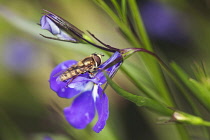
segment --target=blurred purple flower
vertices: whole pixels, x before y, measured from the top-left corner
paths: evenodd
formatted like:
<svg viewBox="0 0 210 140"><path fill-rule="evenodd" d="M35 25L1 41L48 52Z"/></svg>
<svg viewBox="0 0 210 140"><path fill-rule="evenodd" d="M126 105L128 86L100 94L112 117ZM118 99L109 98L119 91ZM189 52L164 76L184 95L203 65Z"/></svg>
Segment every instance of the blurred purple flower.
<svg viewBox="0 0 210 140"><path fill-rule="evenodd" d="M46 136L42 139L45 140L54 140L50 137L48 136Z"/></svg>
<svg viewBox="0 0 210 140"><path fill-rule="evenodd" d="M74 127L78 129L82 129L86 127L93 119L95 115L95 110L97 110L98 116L98 120L93 129L95 132L99 133L104 127L108 118L109 113L108 106L108 99L106 95L101 87L101 85L106 83L106 78L101 70L104 69L110 77L112 77L118 69L122 62L123 61L119 61L115 64L110 67L107 68L108 65L117 59L122 57L120 53L116 52L105 62L100 66L98 72L94 77L90 77L88 72L80 75L75 78L71 83L68 83L70 79L66 81L61 81L59 80L59 76L56 77L55 75L60 72L67 69L68 68L77 63L77 61L73 60L69 60L59 64L59 65L54 68L50 76L49 80L51 89L57 93L59 97L66 98L71 98L76 96L71 106L64 109L64 114L66 118L67 121Z"/></svg>
<svg viewBox="0 0 210 140"><path fill-rule="evenodd" d="M183 26L185 24L184 21L178 13L178 12L169 7L170 6L163 5L157 2L146 2L142 4L140 8L141 13L144 23L149 35L153 38L157 38L156 39L169 41L173 43L177 43L177 41L186 41L188 38L186 32L186 31Z"/></svg>
<svg viewBox="0 0 210 140"><path fill-rule="evenodd" d="M33 44L24 40L18 38L14 38L7 41L9 42L5 44L5 48L3 51L3 62L7 68L8 68L15 73L20 74L24 74L35 68L37 64L36 62L37 56L37 52L33 46Z"/></svg>

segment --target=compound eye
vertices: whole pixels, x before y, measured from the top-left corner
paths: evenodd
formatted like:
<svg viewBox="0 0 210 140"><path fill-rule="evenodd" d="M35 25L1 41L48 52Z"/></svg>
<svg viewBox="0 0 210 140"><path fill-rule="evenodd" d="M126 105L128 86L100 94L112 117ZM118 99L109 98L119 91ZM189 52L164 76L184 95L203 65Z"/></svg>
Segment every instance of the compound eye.
<svg viewBox="0 0 210 140"><path fill-rule="evenodd" d="M98 67L99 66L101 65L101 58L97 55L93 55L95 61Z"/></svg>

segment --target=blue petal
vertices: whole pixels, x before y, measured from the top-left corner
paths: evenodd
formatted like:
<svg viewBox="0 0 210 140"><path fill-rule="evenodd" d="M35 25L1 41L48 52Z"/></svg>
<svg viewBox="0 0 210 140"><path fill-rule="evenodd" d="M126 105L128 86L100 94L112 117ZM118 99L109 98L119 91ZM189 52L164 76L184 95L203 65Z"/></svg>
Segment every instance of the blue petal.
<svg viewBox="0 0 210 140"><path fill-rule="evenodd" d="M69 40L74 42L78 41L75 39L64 31L65 30L61 30L59 34L55 35L60 39L65 40Z"/></svg>
<svg viewBox="0 0 210 140"><path fill-rule="evenodd" d="M42 29L50 30L51 29L49 25L46 20L47 16L45 15L43 16L42 16L40 20L40 24Z"/></svg>
<svg viewBox="0 0 210 140"><path fill-rule="evenodd" d="M62 83L63 85L63 82L56 80L59 75L55 76L56 74L61 73L61 72L66 70L68 68L77 63L77 61L73 60L68 60L66 61L65 61L56 66L51 73L50 78L49 80L51 89L55 91L56 92L60 89L61 85Z"/></svg>
<svg viewBox="0 0 210 140"><path fill-rule="evenodd" d="M95 115L95 108L94 101L92 95L92 91L87 91L81 94L75 99L70 107L66 107L64 110L64 114L66 119L69 123L70 124L74 127L78 129L82 129L86 127L93 119Z"/></svg>
<svg viewBox="0 0 210 140"><path fill-rule="evenodd" d="M41 27L41 28L49 31L53 34L55 35L60 33L61 32L57 25L50 19L45 15L43 16L42 16L40 21Z"/></svg>
<svg viewBox="0 0 210 140"><path fill-rule="evenodd" d="M108 118L109 114L109 110L108 99L105 93L103 93L103 89L99 86L98 87L98 95L96 99L96 103L95 103L98 114L98 120L94 127L93 128L94 131L98 133L103 129L106 124L106 122Z"/></svg>
<svg viewBox="0 0 210 140"><path fill-rule="evenodd" d="M61 30L60 29L52 20L47 17L46 16L46 20L50 27L51 28L46 30L48 30L54 35L60 34Z"/></svg>
<svg viewBox="0 0 210 140"><path fill-rule="evenodd" d="M60 74L66 70L68 68L77 63L77 61L73 60L69 60L64 62L63 62L56 66L53 70L50 76L49 82L50 84L50 88L57 93L59 97L66 98L71 98L76 95L83 91L86 86L86 85L88 81L86 77L87 77L87 74L82 74L84 75L79 76L72 81L67 88L67 82L60 81L58 78L59 74Z"/></svg>
<svg viewBox="0 0 210 140"><path fill-rule="evenodd" d="M119 52L115 52L112 56L99 67L100 68L103 70L103 68L104 68L114 61L118 59L119 60L121 60L112 66L106 69L105 70L109 76L110 77L111 77L116 73L123 61L122 56ZM106 81L106 77L105 77L103 72L101 71L99 71L96 75L94 79L92 81L96 83L97 84L102 84L106 83L107 79Z"/></svg>
<svg viewBox="0 0 210 140"><path fill-rule="evenodd" d="M100 66L100 68L104 68L105 67L109 64L114 61L118 58L122 58L122 56L119 52L115 52L111 57ZM118 63L119 63L119 62L118 61Z"/></svg>
<svg viewBox="0 0 210 140"><path fill-rule="evenodd" d="M45 140L54 140L50 137L48 136L46 136L42 139Z"/></svg>

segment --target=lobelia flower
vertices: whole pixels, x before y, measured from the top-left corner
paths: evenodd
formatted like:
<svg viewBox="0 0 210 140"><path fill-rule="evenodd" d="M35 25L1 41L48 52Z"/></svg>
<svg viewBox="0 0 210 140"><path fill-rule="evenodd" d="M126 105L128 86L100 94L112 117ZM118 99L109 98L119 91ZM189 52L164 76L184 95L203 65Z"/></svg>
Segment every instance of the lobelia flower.
<svg viewBox="0 0 210 140"><path fill-rule="evenodd" d="M168 41L172 43L178 44L188 43L186 42L189 38L187 34L186 28L184 28L184 25L187 23L186 20L183 20L183 14L181 17L180 14L178 12L166 5L162 5L161 3L154 1L156 2L146 2L142 3L140 8L142 17L149 35L153 38L155 39Z"/></svg>
<svg viewBox="0 0 210 140"><path fill-rule="evenodd" d="M87 72L78 76L72 81L69 84L68 81L72 79L65 81L60 81L55 75L60 72L68 68L77 63L77 61L73 60L68 60L59 64L59 65L54 68L50 76L49 80L51 89L56 92L59 97L65 98L69 98L76 97L73 102L71 106L64 109L64 114L67 121L74 127L78 129L82 129L86 127L93 119L95 115L96 109L98 114L98 120L93 129L97 133L101 131L104 127L108 118L109 113L108 106L108 99L101 86L106 83L106 78L103 71L107 72L108 76L112 77L118 69L122 62L122 56L119 52L115 52L111 57L100 66L98 71L94 77L90 77L89 73ZM118 59L120 61L113 62Z"/></svg>
<svg viewBox="0 0 210 140"><path fill-rule="evenodd" d="M46 136L42 139L45 140L53 140L50 136Z"/></svg>
<svg viewBox="0 0 210 140"><path fill-rule="evenodd" d="M38 63L37 56L39 56L39 53L36 47L33 43L26 40L22 38L16 37L8 37L8 39L4 45L5 49L3 49L2 56L1 61L2 59L2 63L5 67L6 68L13 73L19 75L26 75L27 73L30 74L36 69L39 64Z"/></svg>
<svg viewBox="0 0 210 140"><path fill-rule="evenodd" d="M142 48L134 48L118 49L106 44L101 41L88 31L89 34L100 43L104 46L100 46L94 43L92 43L91 39L87 37L84 33L74 26L67 21L63 19L55 14L46 10L43 10L47 12L41 19L40 24L42 28L47 30L59 37L57 38L48 37L43 35L42 36L49 39L53 39L63 41L67 41L76 43L78 42L87 43L106 51L113 52L115 53L106 61L98 67L97 72L92 76L87 72L83 74L78 75L76 78L63 81L60 80L59 76L56 77L57 74L62 72L73 65L77 64L77 61L73 60L69 60L61 63L53 69L49 80L51 89L56 92L59 97L66 98L75 98L71 106L64 109L64 114L67 121L74 127L78 129L82 129L86 127L93 119L97 110L98 116L98 120L93 128L95 132L99 133L104 127L108 118L109 113L108 106L108 99L101 86L107 82L104 72L106 72L111 79L117 71L124 60L136 52L145 52L155 57L160 60L154 53L149 51ZM63 32L67 33L68 35L64 34Z"/></svg>

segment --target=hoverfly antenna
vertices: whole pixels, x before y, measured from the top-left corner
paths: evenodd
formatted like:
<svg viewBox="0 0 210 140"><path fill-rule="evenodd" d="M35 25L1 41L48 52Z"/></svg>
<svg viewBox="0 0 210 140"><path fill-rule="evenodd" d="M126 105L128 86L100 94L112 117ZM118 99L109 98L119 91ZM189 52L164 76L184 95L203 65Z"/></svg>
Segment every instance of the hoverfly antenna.
<svg viewBox="0 0 210 140"><path fill-rule="evenodd" d="M95 53L92 54L92 55L100 57L103 57L105 55L103 54L99 54L95 52Z"/></svg>

